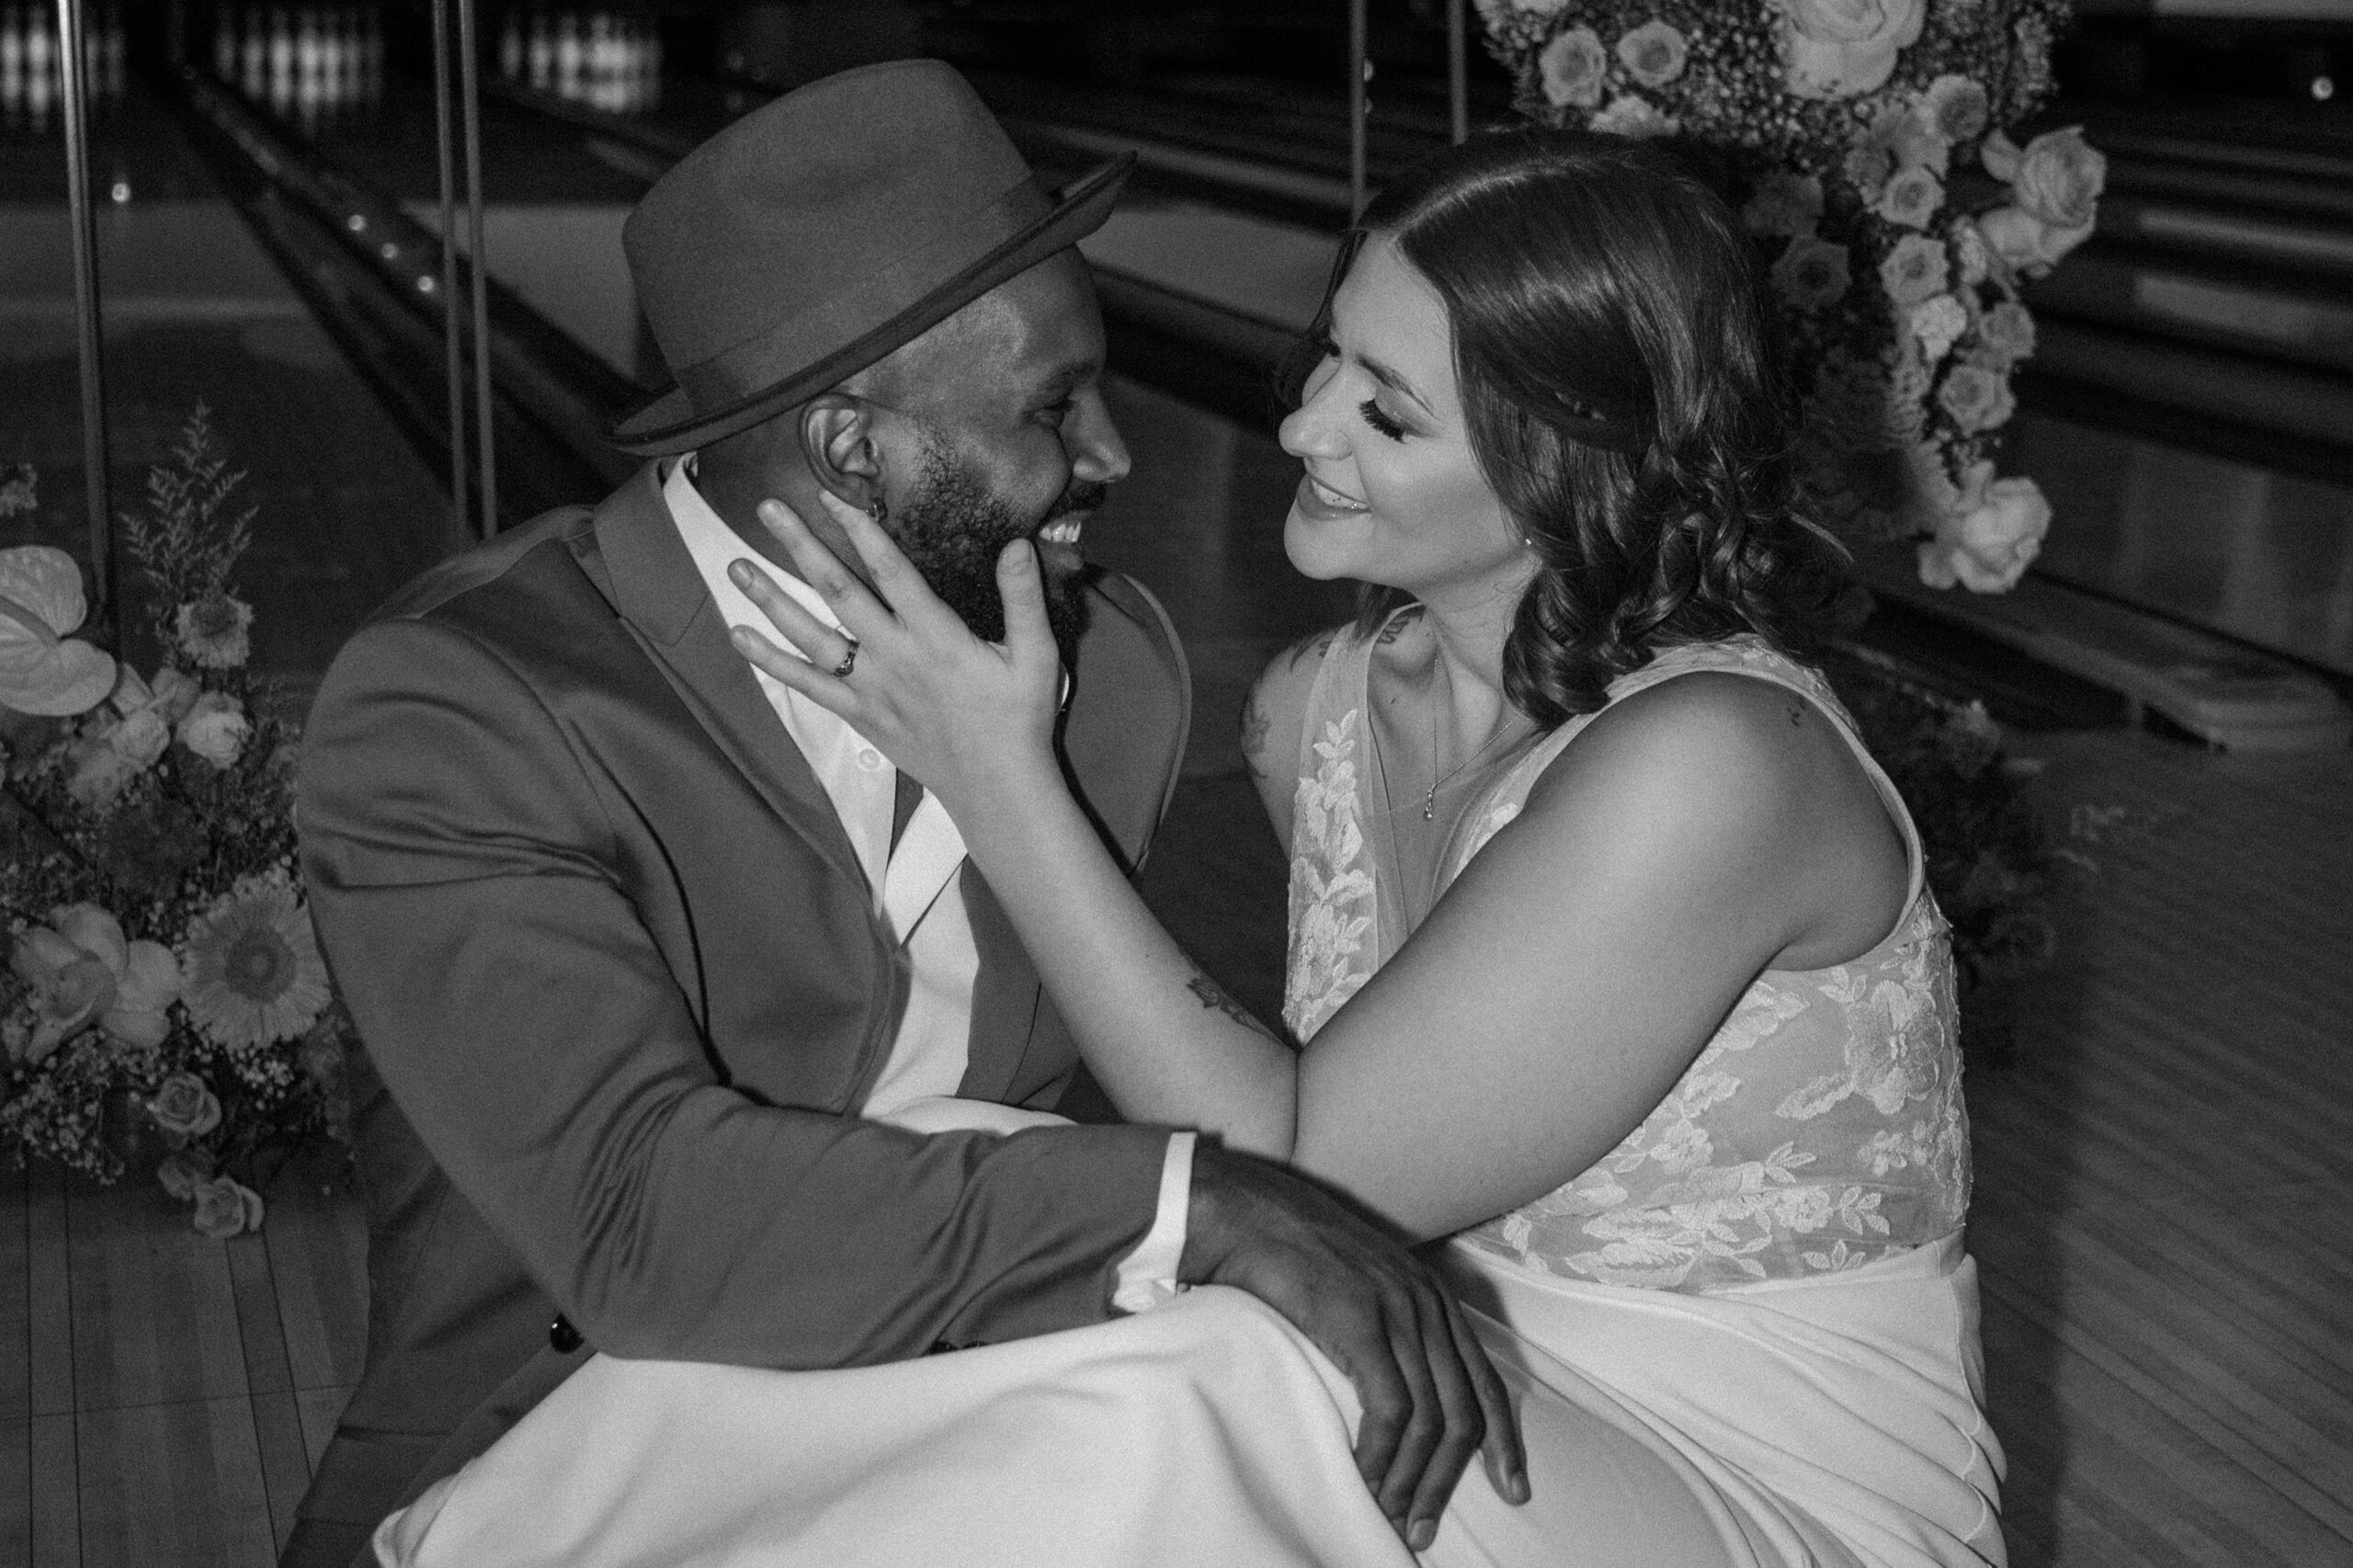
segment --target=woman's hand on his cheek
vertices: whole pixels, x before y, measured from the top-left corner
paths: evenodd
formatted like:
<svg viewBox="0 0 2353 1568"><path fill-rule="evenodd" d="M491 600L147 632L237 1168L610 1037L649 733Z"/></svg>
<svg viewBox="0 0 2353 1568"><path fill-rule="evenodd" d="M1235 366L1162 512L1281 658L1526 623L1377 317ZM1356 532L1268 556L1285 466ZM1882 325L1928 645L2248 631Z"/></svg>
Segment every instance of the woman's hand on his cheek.
<svg viewBox="0 0 2353 1568"><path fill-rule="evenodd" d="M780 501L763 502L759 516L842 625L835 631L793 600L765 568L745 559L731 564L730 575L798 654L749 627L732 629L739 653L773 678L837 714L950 805L1016 787L1038 763L1051 767L1051 734L1062 687L1059 658L1044 608L1042 576L1033 545L1024 540L1006 546L997 564L1008 637L1003 646L983 642L932 591L883 529L865 514L828 494L823 500L865 566L862 582Z"/></svg>

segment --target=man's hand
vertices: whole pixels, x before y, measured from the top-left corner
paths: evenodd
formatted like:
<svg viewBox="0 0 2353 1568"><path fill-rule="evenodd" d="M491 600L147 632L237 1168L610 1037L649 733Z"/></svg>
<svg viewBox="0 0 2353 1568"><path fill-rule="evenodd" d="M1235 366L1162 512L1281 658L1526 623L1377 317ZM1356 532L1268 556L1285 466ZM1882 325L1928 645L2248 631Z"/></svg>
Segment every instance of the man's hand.
<svg viewBox="0 0 2353 1568"><path fill-rule="evenodd" d="M1349 1377L1364 1407L1355 1451L1360 1471L1379 1505L1414 1551L1428 1546L1443 1507L1473 1452L1482 1449L1497 1494L1514 1503L1527 1499L1524 1456L1504 1385L1452 1301L1412 1253L1340 1199L1287 1168L1203 1142L1196 1147L1186 1244L1178 1273L1185 1283L1221 1283L1250 1291L1290 1321Z"/></svg>

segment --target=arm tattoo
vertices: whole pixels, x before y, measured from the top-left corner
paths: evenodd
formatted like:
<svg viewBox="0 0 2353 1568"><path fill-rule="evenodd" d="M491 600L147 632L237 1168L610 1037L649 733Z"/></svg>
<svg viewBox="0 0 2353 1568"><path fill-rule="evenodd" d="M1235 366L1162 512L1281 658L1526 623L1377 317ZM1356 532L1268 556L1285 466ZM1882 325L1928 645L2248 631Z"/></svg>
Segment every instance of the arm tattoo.
<svg viewBox="0 0 2353 1568"><path fill-rule="evenodd" d="M1271 726L1271 718L1260 704L1255 686L1245 695L1240 717L1240 741L1246 764L1253 778L1262 781L1269 777L1266 753Z"/></svg>
<svg viewBox="0 0 2353 1568"><path fill-rule="evenodd" d="M1290 653L1288 668L1295 669L1311 658L1321 658L1330 646L1336 634L1336 631L1327 631L1304 639L1294 644Z"/></svg>
<svg viewBox="0 0 2353 1568"><path fill-rule="evenodd" d="M1206 975L1197 971L1188 983L1188 988L1200 1002L1204 1008L1216 1010L1255 1033L1280 1044L1280 1038L1239 1004L1234 1001L1214 982Z"/></svg>

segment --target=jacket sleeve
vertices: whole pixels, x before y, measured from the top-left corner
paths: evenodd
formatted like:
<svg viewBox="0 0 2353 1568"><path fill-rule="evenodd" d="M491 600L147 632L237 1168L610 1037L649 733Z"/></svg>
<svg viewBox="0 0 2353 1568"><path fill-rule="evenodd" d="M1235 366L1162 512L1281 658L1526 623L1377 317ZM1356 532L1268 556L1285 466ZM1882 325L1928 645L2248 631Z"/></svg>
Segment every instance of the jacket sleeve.
<svg viewBox="0 0 2353 1568"><path fill-rule="evenodd" d="M461 631L424 619L394 619L366 629L336 661L314 706L303 750L297 815L313 915L333 970L374 1062L436 1161L595 1346L620 1356L804 1369L891 1360L947 1343L1012 1339L1107 1317L1115 1266L1151 1224L1166 1135L1131 1127L919 1136L847 1117L765 1104L722 1085L675 978L615 874L619 842L588 766L532 687L500 653Z"/></svg>

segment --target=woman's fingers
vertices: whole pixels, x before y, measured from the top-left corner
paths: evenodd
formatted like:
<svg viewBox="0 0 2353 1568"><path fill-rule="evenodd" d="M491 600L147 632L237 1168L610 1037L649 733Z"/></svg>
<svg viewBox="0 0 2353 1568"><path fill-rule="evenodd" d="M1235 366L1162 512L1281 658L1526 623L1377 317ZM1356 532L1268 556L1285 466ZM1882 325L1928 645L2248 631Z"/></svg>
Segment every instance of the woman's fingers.
<svg viewBox="0 0 2353 1568"><path fill-rule="evenodd" d="M1006 630L1006 645L1017 664L1029 659L1060 659L1045 604L1044 575L1036 543L1027 539L1013 540L1000 553L997 563L997 578Z"/></svg>
<svg viewBox="0 0 2353 1568"><path fill-rule="evenodd" d="M942 603L885 528L867 513L827 492L820 492L821 502L846 534L866 569L868 576L883 601L904 620L927 631L937 631L941 621L961 629L964 623Z"/></svg>
<svg viewBox="0 0 2353 1568"><path fill-rule="evenodd" d="M856 639L847 631L829 628L779 586L772 576L749 560L737 560L728 567L731 581L750 598L786 642L801 652L807 662L830 669L835 668L847 657ZM779 656L789 658L792 655L778 649Z"/></svg>
<svg viewBox="0 0 2353 1568"><path fill-rule="evenodd" d="M847 681L785 649L748 626L730 627L731 642L744 658L785 687L813 700L855 725L859 718L858 699Z"/></svg>
<svg viewBox="0 0 2353 1568"><path fill-rule="evenodd" d="M813 532L791 507L772 497L760 503L757 511L762 522L786 550L801 577L817 591L852 636L870 637L888 622L892 613Z"/></svg>

